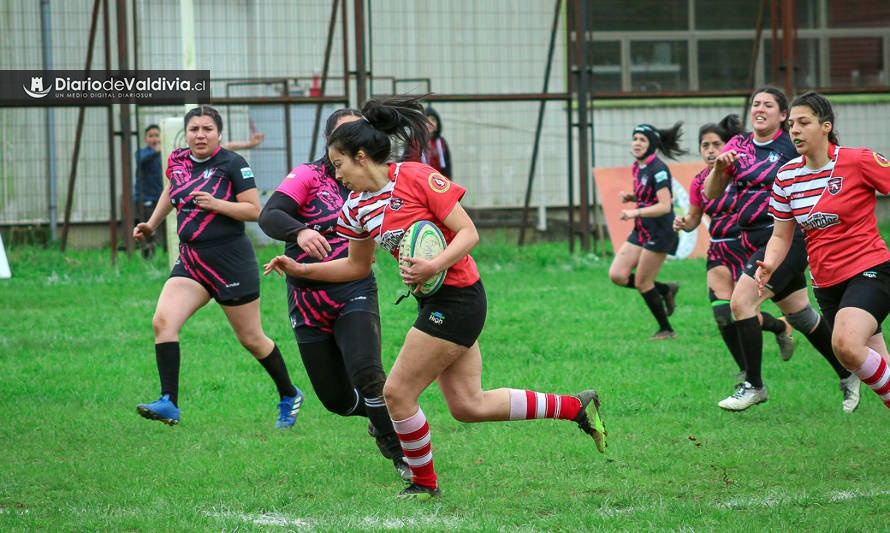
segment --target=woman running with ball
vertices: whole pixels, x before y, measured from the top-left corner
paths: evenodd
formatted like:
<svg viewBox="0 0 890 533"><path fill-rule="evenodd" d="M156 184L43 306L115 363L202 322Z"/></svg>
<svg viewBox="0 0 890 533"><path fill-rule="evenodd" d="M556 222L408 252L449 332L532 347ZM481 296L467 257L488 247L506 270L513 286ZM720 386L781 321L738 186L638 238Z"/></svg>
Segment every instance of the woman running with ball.
<svg viewBox="0 0 890 533"><path fill-rule="evenodd" d="M350 239L347 257L321 263L300 263L284 255L273 258L265 267L266 274L273 271L307 279L341 282L367 277L374 260L375 245L379 245L396 257L403 234L415 222L428 219L442 231L448 246L433 260L414 258L399 271L406 285L420 285L436 273L448 270L443 286L430 296L418 298L418 316L407 335L383 389L386 404L413 477L411 484L398 495L403 498L429 499L440 495L433 459L430 428L417 400L423 391L436 381L453 417L462 422L504 421L543 418L572 420L594 440L600 452L605 450L605 431L598 412L599 399L592 389L573 396L504 388L483 391L481 384L482 360L478 340L485 321L487 305L485 291L473 258L468 254L480 240L475 226L459 202L466 190L443 176L433 168L420 162L386 163L391 150L390 136L397 136L408 146L425 146L428 134L426 117L418 98L395 97L388 100L370 100L362 110L362 119L341 125L331 135L326 146L338 178L352 191L341 212L338 233Z"/></svg>

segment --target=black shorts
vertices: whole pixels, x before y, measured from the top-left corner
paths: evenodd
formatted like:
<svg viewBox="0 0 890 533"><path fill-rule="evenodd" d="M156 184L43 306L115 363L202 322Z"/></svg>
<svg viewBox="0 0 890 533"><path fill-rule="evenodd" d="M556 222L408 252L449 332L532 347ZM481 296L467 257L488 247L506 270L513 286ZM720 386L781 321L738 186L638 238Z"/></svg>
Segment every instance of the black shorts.
<svg viewBox="0 0 890 533"><path fill-rule="evenodd" d="M334 325L338 318L353 312L366 312L376 317L376 328L379 336L379 312L377 288L375 277L371 275L356 281L315 287L298 287L288 284L288 302L291 325L298 343L308 343L324 341L333 337Z"/></svg>
<svg viewBox="0 0 890 533"><path fill-rule="evenodd" d="M775 302L780 301L796 291L807 288L805 272L808 267L808 259L803 234L796 229L791 247L782 263L772 275L766 287L775 294L771 299ZM766 242L749 257L745 267L745 274L753 278L758 266L755 261L762 261L766 248Z"/></svg>
<svg viewBox="0 0 890 533"><path fill-rule="evenodd" d="M487 301L485 291L481 280L468 287L456 287L444 285L433 295L418 299L418 316L414 324L415 328L434 337L450 341L469 348L475 343L483 329L487 312Z"/></svg>
<svg viewBox="0 0 890 533"><path fill-rule="evenodd" d="M169 277L184 277L195 280L205 288L213 299L222 305L236 306L246 304L260 297L260 282L258 265L252 243L245 234L233 238L211 243L180 243L180 252Z"/></svg>
<svg viewBox="0 0 890 533"><path fill-rule="evenodd" d="M721 266L728 268L732 276L733 280L738 280L744 270L747 256L747 254L738 238L728 238L724 239L712 240L707 251L707 270Z"/></svg>
<svg viewBox="0 0 890 533"><path fill-rule="evenodd" d="M662 216L664 217L642 219L640 224L636 224L634 229L627 238L627 242L631 243L653 252L658 253L675 254L679 244L679 237L672 227L672 217Z"/></svg>
<svg viewBox="0 0 890 533"><path fill-rule="evenodd" d="M827 287L814 287L814 293L823 315L833 325L836 314L840 309L850 307L864 310L873 316L878 324L877 332L881 330L881 325L890 312L890 262L885 262L869 269L841 283Z"/></svg>
<svg viewBox="0 0 890 533"><path fill-rule="evenodd" d="M740 240L747 257L749 257L759 250L765 247L772 234L773 225L748 228L743 228L740 236Z"/></svg>

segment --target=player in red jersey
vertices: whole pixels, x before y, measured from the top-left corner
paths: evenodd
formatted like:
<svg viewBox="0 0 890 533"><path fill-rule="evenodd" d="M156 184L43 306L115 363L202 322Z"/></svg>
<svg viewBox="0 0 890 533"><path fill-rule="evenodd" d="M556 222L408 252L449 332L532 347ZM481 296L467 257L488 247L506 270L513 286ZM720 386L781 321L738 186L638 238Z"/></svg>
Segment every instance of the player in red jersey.
<svg viewBox="0 0 890 533"><path fill-rule="evenodd" d="M800 226L805 233L815 296L826 319L833 324L832 347L841 363L875 391L886 406L890 406L890 360L880 327L890 310L890 253L878 230L875 213L876 193L890 194L890 160L868 149L840 147L834 128L834 115L830 102L818 93L808 92L793 100L789 116L790 134L800 156L783 166L776 177L770 203L770 213L776 220L763 260L759 261L755 277L759 287L763 289L789 250L795 226Z"/></svg>
<svg viewBox="0 0 890 533"><path fill-rule="evenodd" d="M430 261L414 258L411 265L399 267L405 285L420 285L435 274L447 270L443 286L434 294L418 298L418 315L405 340L384 387L384 398L413 476L412 483L398 495L403 498L430 499L440 494L434 469L429 425L418 403L419 395L436 381L453 417L463 422L502 421L545 418L571 420L593 438L600 452L605 448L605 432L597 409L599 401L595 391L587 390L573 396L504 388L483 391L481 384L482 359L478 339L484 324L487 308L485 291L474 261L469 253L479 240L477 229L459 202L466 190L423 162L386 163L391 151L390 135L399 136L406 146L425 146L428 133L423 109L417 98L396 97L388 100L370 100L362 110L362 119L338 127L328 140L328 153L340 179L352 192L342 208L338 232L350 239L347 257L323 263L300 263L287 256L276 256L265 267L266 274L273 271L303 278L341 282L369 275L377 243L397 258L400 239L414 222L425 219L435 224L444 234L448 246L440 255Z"/></svg>

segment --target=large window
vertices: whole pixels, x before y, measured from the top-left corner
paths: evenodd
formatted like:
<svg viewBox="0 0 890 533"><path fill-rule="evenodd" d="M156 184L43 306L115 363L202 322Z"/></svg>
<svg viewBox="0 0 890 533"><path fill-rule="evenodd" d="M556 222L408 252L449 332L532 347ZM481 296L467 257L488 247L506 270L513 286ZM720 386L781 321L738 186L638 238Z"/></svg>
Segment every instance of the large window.
<svg viewBox="0 0 890 533"><path fill-rule="evenodd" d="M680 91L689 90L688 78L687 41L633 41L631 45L630 83L633 91L644 92Z"/></svg>
<svg viewBox="0 0 890 533"><path fill-rule="evenodd" d="M588 23L587 27L595 32L602 31L645 31L688 30L688 0L635 1L620 0L599 0L586 2L586 12ZM570 1L567 6L572 10L573 6Z"/></svg>
<svg viewBox="0 0 890 533"><path fill-rule="evenodd" d="M890 0L795 0L796 40L791 44L793 60L788 62L782 36L786 14L781 9L786 3L775 0L700 0L599 0L586 3L587 39L592 41L587 64L592 66L594 92L626 92L749 91L753 85L772 84L783 86L789 74L794 86L800 89L887 87L890 83ZM755 44L756 29L761 15L760 42ZM569 2L567 14L571 16L575 2Z"/></svg>
<svg viewBox="0 0 890 533"><path fill-rule="evenodd" d="M830 79L832 86L857 88L887 84L883 59L883 40L878 38L837 38L829 40L830 70Z"/></svg>
<svg viewBox="0 0 890 533"><path fill-rule="evenodd" d="M710 91L731 90L751 85L751 60L753 45L753 39L745 40L702 40L698 42L699 86L700 90Z"/></svg>

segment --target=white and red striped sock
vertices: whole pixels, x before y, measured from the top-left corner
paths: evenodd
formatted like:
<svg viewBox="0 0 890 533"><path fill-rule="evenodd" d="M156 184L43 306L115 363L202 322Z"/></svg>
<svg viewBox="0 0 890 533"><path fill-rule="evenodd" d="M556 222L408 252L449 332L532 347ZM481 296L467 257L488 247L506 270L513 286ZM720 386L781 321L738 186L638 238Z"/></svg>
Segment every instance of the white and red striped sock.
<svg viewBox="0 0 890 533"><path fill-rule="evenodd" d="M433 488L437 488L437 477L434 469L431 449L430 432L429 426L422 410L418 407L417 413L401 421L391 420L405 456L405 460L412 473L412 481L417 484Z"/></svg>
<svg viewBox="0 0 890 533"><path fill-rule="evenodd" d="M868 354L865 361L861 367L853 371L861 381L868 385L875 392L888 408L890 408L890 369L883 357L872 349L868 348Z"/></svg>
<svg viewBox="0 0 890 533"><path fill-rule="evenodd" d="M558 419L573 420L579 413L581 406L580 400L573 396L542 393L527 390L509 389L510 395L510 420L551 419Z"/></svg>

